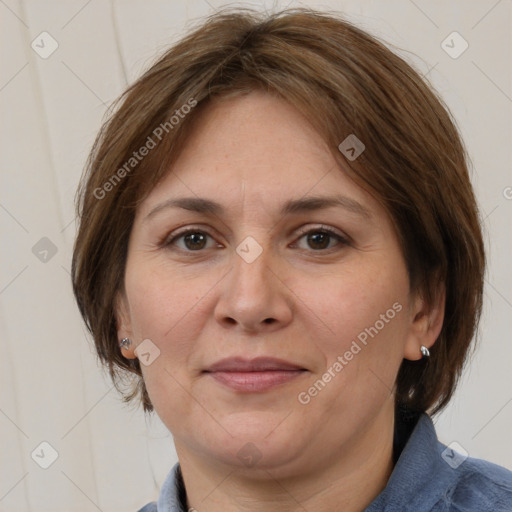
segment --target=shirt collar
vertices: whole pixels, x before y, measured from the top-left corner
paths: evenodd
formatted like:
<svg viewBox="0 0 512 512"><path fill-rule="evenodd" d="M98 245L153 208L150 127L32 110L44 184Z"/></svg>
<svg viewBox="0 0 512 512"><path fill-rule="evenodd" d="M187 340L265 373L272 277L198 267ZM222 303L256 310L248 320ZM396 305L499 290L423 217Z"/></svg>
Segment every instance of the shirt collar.
<svg viewBox="0 0 512 512"><path fill-rule="evenodd" d="M176 463L169 473L161 489L157 504L157 512L186 512L186 500L185 489L179 463Z"/></svg>
<svg viewBox="0 0 512 512"><path fill-rule="evenodd" d="M401 453L386 486L367 508L363 512L396 512L413 510L417 512L424 512L431 511L436 503L440 501L456 479L457 475L443 459L441 455L446 447L438 441L434 426L431 419L427 414L423 413L420 417Z"/></svg>

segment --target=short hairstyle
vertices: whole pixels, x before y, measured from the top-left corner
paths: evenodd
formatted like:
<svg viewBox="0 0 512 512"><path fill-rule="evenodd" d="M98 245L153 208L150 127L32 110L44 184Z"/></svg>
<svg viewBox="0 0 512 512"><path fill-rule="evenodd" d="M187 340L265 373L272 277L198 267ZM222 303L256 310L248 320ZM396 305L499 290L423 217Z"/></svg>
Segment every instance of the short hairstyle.
<svg viewBox="0 0 512 512"><path fill-rule="evenodd" d="M341 168L384 207L395 227L406 263L412 292L420 294L430 305L437 298L440 284L446 287L444 324L427 362L403 360L396 380L396 404L416 411L436 413L446 405L453 393L478 326L482 305L485 258L478 210L470 180L467 153L448 108L419 73L384 44L333 12L299 8L266 14L248 9L222 10L210 16L169 49L118 99L103 125L91 150L77 195L77 215L80 220L73 253L72 270L73 289L81 313L94 340L98 356L127 403L139 395L146 413L153 410L141 373L139 361L124 358L119 349L115 316L116 298L123 290L128 244L137 206L170 170L186 140L194 120L199 120L203 107L216 99L246 94L257 89L282 98L306 116L327 143ZM350 135L355 135L366 147L357 160L347 158L336 148Z"/></svg>

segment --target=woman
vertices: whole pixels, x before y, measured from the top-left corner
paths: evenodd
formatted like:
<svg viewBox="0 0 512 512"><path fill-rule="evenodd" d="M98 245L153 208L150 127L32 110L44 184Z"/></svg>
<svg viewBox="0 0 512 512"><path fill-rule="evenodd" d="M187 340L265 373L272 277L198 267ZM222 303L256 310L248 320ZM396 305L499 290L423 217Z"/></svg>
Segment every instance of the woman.
<svg viewBox="0 0 512 512"><path fill-rule="evenodd" d="M418 73L374 38L336 16L298 8L267 16L244 10L216 14L163 55L127 92L95 142L79 194L80 227L73 256L73 285L79 308L94 338L98 353L121 392L120 379L128 372L134 375L133 387L124 393L127 401L140 396L145 411L156 411L173 436L179 463L170 471L157 502L148 504L142 511L286 510L411 511L512 510L512 472L495 465L467 457L438 442L430 416L445 408L453 392L478 323L482 300L484 252L476 202L468 175L465 150L447 109Z"/></svg>

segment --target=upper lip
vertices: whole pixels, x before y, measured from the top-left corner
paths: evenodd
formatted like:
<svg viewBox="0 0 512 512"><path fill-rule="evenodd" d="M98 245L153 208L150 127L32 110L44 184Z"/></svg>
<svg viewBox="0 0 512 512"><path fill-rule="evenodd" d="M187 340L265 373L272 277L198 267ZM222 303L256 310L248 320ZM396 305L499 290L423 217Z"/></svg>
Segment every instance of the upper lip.
<svg viewBox="0 0 512 512"><path fill-rule="evenodd" d="M210 366L204 371L209 372L219 372L223 371L230 372L245 372L268 371L275 371L282 370L286 371L299 370L305 370L301 366L281 359L269 357L259 357L251 359L246 359L242 357L230 357L218 361Z"/></svg>

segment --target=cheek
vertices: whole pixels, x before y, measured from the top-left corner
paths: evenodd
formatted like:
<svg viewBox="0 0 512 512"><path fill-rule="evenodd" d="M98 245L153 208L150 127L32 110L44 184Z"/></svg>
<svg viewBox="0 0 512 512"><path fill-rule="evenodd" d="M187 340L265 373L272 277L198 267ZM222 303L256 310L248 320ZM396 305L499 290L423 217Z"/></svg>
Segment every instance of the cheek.
<svg viewBox="0 0 512 512"><path fill-rule="evenodd" d="M317 404L318 408L333 403L341 411L352 410L353 414L372 403L377 404L388 397L393 389L399 367L403 358L403 348L407 332L408 284L407 274L382 267L369 272L367 267L336 278L321 280L324 286L315 288L311 296L311 309L316 315L309 314L310 318L317 316L325 334L317 338L316 344L323 353L326 366L323 371L336 375ZM312 386L319 376L315 374L311 382ZM332 379L329 375L324 374L321 378Z"/></svg>
<svg viewBox="0 0 512 512"><path fill-rule="evenodd" d="M130 311L134 341L138 344L146 339L150 339L160 351L159 358L154 365L146 367L142 366L143 375L149 390L153 381L160 379L168 380L169 375L164 372L164 368L178 378L185 375L190 357L194 350L195 340L199 339L204 323L204 300L201 300L208 291L207 284L198 279L186 282L174 273L152 270L144 271L144 265L128 269L125 285L130 304Z"/></svg>
<svg viewBox="0 0 512 512"><path fill-rule="evenodd" d="M407 295L407 280L393 272L386 273L386 269L371 271L366 268L318 279L296 292L304 305L304 311L311 309L310 318L316 317L318 325L325 331L330 348L342 349L353 340L358 338L364 342L365 337L389 334L392 339L397 338L405 315Z"/></svg>
<svg viewBox="0 0 512 512"><path fill-rule="evenodd" d="M144 337L152 337L161 342L184 322L186 323L186 314L201 301L203 287L200 280L184 281L175 269L171 272L162 265L154 266L145 262L134 262L133 265L127 267L125 285L130 304L130 311L133 329L137 339Z"/></svg>
<svg viewBox="0 0 512 512"><path fill-rule="evenodd" d="M199 279L188 280L162 267L150 268L146 265L139 264L127 269L125 285L127 294L130 299L130 310L133 333L137 344L148 338L158 347L159 356L148 366L141 364L142 375L149 395L155 410L173 432L182 428L182 420L176 419L191 414L195 406L190 394L184 389L188 387L190 357L193 353L203 328L204 306L205 300L201 300L208 291L208 282Z"/></svg>
<svg viewBox="0 0 512 512"><path fill-rule="evenodd" d="M407 295L403 281L396 281L392 287L381 272L379 282L363 275L337 280L326 280L323 288L310 295L312 299L309 318L323 327L323 334L314 339L318 350L323 351L325 367L319 370L303 388L302 400L310 400L311 406L321 414L330 411L332 428L339 429L338 421L350 422L370 415L390 397L403 356L403 346L407 330Z"/></svg>

